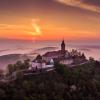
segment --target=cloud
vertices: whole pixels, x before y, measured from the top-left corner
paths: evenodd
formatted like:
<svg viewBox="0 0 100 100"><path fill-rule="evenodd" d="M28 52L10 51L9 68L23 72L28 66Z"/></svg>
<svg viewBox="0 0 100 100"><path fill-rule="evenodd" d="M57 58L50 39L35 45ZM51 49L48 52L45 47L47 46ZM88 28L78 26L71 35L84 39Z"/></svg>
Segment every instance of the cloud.
<svg viewBox="0 0 100 100"><path fill-rule="evenodd" d="M37 23L39 22L39 19L32 19L31 22L28 23L28 25L23 25L25 24L20 25L8 24L0 24L0 31L4 32L8 32L6 31L11 32L18 32L23 33L23 32L27 34L30 34L32 36L36 36L41 35L42 32L41 31L40 27Z"/></svg>
<svg viewBox="0 0 100 100"><path fill-rule="evenodd" d="M100 13L100 0L55 0L57 1L64 4L75 7L79 7L79 8L91 11Z"/></svg>
<svg viewBox="0 0 100 100"><path fill-rule="evenodd" d="M91 5L100 7L100 0L81 0L81 2Z"/></svg>
<svg viewBox="0 0 100 100"><path fill-rule="evenodd" d="M21 30L19 29L25 29L26 26L24 25L17 25L5 24L0 24L0 30L19 30L17 29Z"/></svg>
<svg viewBox="0 0 100 100"><path fill-rule="evenodd" d="M40 26L37 24L39 21L40 20L35 18L35 20L33 17L32 22L32 26L34 30L34 32L29 32L33 35L41 35L42 33Z"/></svg>

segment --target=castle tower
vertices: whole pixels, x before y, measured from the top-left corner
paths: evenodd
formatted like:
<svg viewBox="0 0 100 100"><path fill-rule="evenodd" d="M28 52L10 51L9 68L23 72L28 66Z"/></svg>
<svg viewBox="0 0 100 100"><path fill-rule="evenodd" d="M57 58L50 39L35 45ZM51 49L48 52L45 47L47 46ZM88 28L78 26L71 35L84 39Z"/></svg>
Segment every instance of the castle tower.
<svg viewBox="0 0 100 100"><path fill-rule="evenodd" d="M64 39L61 44L61 49L62 53L65 53L66 49L65 51L65 44Z"/></svg>

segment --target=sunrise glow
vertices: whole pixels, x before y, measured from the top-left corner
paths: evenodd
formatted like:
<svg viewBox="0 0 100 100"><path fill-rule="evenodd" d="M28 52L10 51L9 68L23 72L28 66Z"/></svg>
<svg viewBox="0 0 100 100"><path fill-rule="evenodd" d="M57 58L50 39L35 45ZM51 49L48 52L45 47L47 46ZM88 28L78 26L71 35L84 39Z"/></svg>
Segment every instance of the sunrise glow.
<svg viewBox="0 0 100 100"><path fill-rule="evenodd" d="M53 40L62 39L64 36L66 40L99 40L100 38L100 28L99 30L100 22L100 7L98 6L98 2L93 5L94 2L89 2L78 0L42 0L33 0L30 2L27 0L23 1L25 0L18 1L16 0L12 1L12 3L11 3L6 0L7 2L2 1L0 4L0 14L1 12L0 19L0 38L19 39L30 40L35 37L38 40ZM20 4L20 2L23 2L23 5ZM13 3L14 7L12 4ZM9 15L8 13L9 11Z"/></svg>

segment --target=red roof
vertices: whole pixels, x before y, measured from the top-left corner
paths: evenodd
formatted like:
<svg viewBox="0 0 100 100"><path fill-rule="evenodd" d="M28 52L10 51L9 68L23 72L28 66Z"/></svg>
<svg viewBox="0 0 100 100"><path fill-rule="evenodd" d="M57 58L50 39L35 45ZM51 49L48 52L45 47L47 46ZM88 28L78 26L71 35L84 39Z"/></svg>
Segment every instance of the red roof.
<svg viewBox="0 0 100 100"><path fill-rule="evenodd" d="M43 55L43 57L48 57L61 55L62 54L61 50L58 51L48 52Z"/></svg>

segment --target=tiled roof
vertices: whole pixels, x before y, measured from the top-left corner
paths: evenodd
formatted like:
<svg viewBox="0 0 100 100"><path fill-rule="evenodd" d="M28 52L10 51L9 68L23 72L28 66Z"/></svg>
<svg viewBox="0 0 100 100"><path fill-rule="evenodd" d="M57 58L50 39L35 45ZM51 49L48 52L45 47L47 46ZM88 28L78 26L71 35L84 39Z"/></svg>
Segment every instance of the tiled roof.
<svg viewBox="0 0 100 100"><path fill-rule="evenodd" d="M62 54L61 50L57 51L54 51L45 53L43 56L44 57L57 56Z"/></svg>

